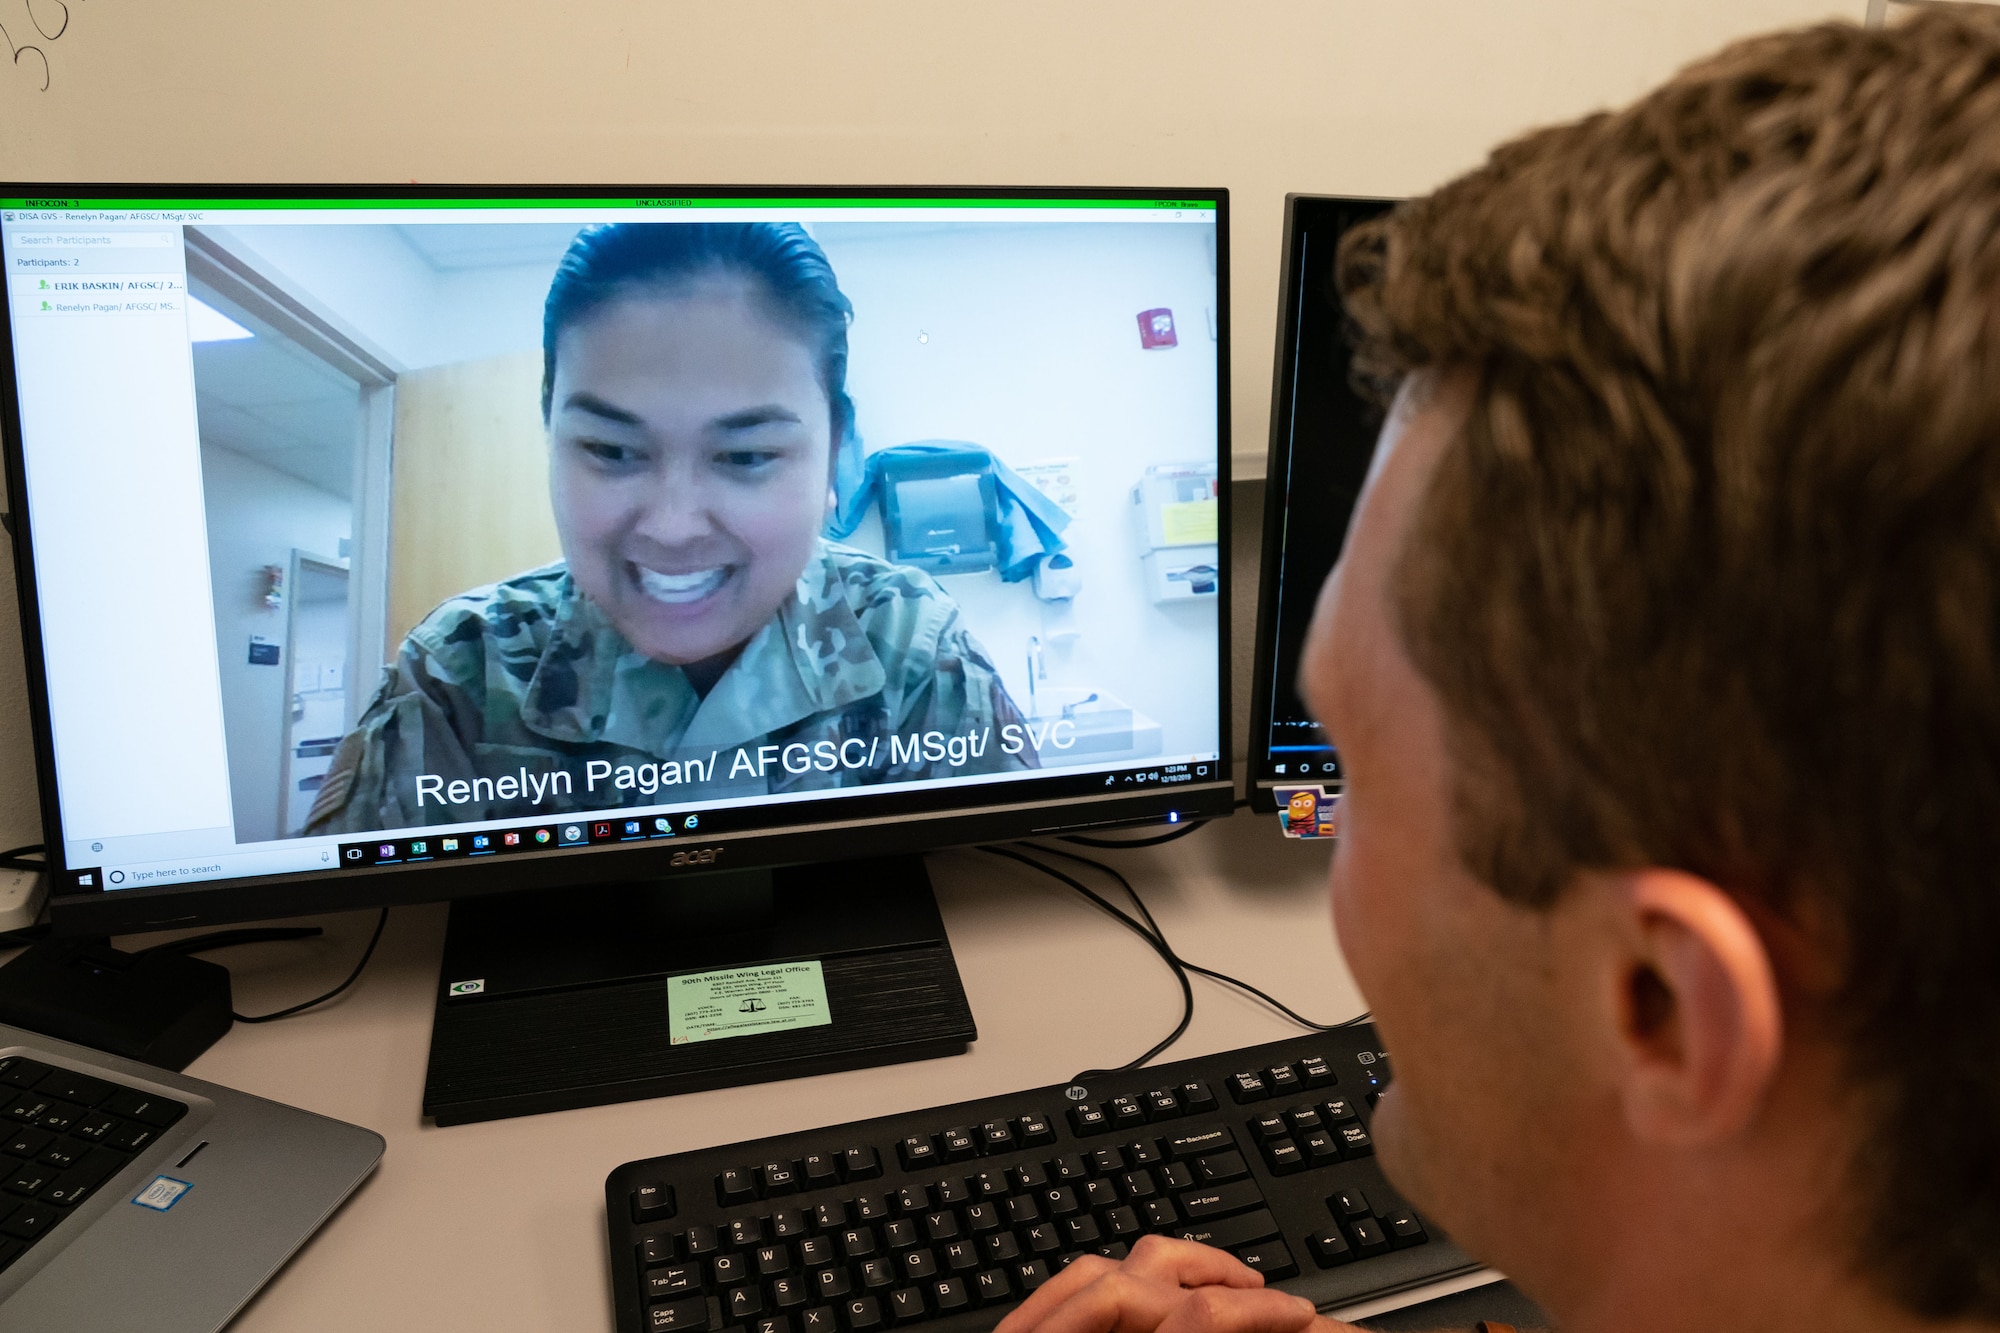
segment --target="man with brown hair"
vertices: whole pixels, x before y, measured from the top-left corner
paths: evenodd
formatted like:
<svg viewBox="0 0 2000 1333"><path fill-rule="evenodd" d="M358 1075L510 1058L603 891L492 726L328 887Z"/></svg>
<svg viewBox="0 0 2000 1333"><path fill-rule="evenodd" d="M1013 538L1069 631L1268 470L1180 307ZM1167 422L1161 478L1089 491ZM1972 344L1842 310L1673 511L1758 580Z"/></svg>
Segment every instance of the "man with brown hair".
<svg viewBox="0 0 2000 1333"><path fill-rule="evenodd" d="M1373 1125L1383 1164L1403 1192L1466 1247L1508 1273L1568 1331L2000 1329L2000 403L2000 18L1937 10L1885 32L1830 26L1743 43L1685 72L1631 108L1522 138L1474 172L1350 238L1338 268L1366 372L1395 399L1341 564L1323 594L1302 681L1348 773L1332 899L1340 939L1397 1065ZM1021 1306L1001 1333L1292 1333L1313 1313L1212 1250L1149 1240L1122 1265L1081 1260Z"/></svg>

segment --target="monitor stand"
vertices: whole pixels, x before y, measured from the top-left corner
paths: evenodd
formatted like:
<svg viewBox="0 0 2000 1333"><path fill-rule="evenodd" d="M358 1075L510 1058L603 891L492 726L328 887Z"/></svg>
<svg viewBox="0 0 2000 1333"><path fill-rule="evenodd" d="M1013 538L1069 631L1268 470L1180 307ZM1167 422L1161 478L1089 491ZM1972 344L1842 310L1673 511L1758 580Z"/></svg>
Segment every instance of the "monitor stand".
<svg viewBox="0 0 2000 1333"><path fill-rule="evenodd" d="M453 902L443 954L423 1108L438 1125L452 1125L962 1053L977 1034L922 858L907 856L755 871L714 873L637 884L492 895ZM714 976L767 966L782 969L767 992L758 977ZM685 1016L704 1003L706 1019L674 1029L669 1010L678 1004ZM794 964L815 965L825 991L824 1009L812 1003L814 971L784 970ZM781 1016L832 1021L765 1027L773 1003ZM749 1030L703 1038L698 1034L732 1027Z"/></svg>

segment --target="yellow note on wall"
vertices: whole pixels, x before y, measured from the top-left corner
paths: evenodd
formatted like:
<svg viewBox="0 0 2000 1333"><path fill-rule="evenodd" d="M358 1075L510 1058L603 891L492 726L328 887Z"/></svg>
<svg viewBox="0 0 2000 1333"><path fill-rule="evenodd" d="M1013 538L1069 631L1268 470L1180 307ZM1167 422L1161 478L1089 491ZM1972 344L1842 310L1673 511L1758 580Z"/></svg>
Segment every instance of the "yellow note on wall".
<svg viewBox="0 0 2000 1333"><path fill-rule="evenodd" d="M1218 540L1218 521L1219 502L1213 498L1199 501L1169 503L1162 506L1163 541L1168 545L1216 544Z"/></svg>

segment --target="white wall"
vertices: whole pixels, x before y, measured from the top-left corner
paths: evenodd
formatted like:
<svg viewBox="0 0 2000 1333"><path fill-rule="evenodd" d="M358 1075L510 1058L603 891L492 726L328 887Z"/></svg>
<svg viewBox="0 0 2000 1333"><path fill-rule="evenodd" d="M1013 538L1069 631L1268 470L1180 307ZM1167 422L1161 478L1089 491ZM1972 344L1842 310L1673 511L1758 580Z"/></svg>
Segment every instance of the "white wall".
<svg viewBox="0 0 2000 1333"><path fill-rule="evenodd" d="M554 271L554 263L487 267L438 273L390 225L215 225L203 229L284 289L400 371L500 355L540 347L542 305Z"/></svg>
<svg viewBox="0 0 2000 1333"><path fill-rule="evenodd" d="M278 836L282 723L286 707L286 665L252 666L247 657L252 634L282 643L286 632L286 611L264 606L264 565L287 568L293 548L332 557L350 534L350 505L338 496L236 453L218 448L203 448L202 461L232 800L238 842L257 841Z"/></svg>
<svg viewBox="0 0 2000 1333"><path fill-rule="evenodd" d="M1064 536L1084 578L1084 590L1069 609L1040 602L1027 583L1003 584L996 572L943 577L1024 712L1029 705L1026 658L1029 637L1074 628L1079 637L1046 650L1047 685L1113 693L1162 725L1167 754L1217 749L1216 669L1218 621L1215 603L1158 607L1145 594L1128 512L1130 488L1148 464L1213 460L1216 447L1217 380L1204 308L1213 301L1207 242L1213 229L1195 225L1033 224L950 229L930 224L821 224L814 229L857 313L850 334L849 388L867 450L935 437L982 444L1012 467L1070 455L1078 459L1080 511ZM1175 313L1178 347L1142 350L1136 315L1162 305ZM872 522L865 538L879 551L879 534Z"/></svg>

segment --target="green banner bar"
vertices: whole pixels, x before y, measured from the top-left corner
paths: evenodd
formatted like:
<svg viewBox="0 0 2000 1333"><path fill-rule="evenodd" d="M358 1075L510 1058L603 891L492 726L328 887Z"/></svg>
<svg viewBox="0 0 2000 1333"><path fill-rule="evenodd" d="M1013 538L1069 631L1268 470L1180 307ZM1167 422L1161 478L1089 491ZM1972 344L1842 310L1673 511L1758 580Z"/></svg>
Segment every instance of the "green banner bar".
<svg viewBox="0 0 2000 1333"><path fill-rule="evenodd" d="M26 210L120 211L328 210L661 209L748 209L877 208L1055 209L1214 210L1215 201L1114 198L909 198L766 198L672 197L650 198L477 198L416 196L403 198L151 199L72 197L0 198L0 208Z"/></svg>

